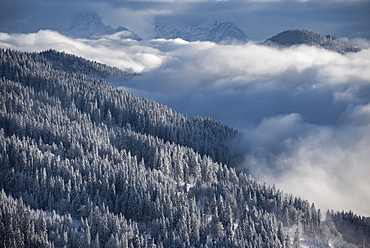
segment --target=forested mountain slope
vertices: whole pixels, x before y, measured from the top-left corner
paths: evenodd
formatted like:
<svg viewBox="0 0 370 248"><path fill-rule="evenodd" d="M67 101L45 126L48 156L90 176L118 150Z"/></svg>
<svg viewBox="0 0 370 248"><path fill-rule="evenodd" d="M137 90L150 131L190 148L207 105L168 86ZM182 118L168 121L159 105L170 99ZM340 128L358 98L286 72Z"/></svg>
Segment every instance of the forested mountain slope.
<svg viewBox="0 0 370 248"><path fill-rule="evenodd" d="M369 221L365 218L337 213L327 213L334 222L322 223L320 211L307 201L283 193L274 187L267 186L247 175L218 162L227 163L235 157L228 145L237 135L234 130L210 119L198 117L190 120L151 100L142 99L115 88L97 77L116 75L117 69L97 66L92 62L80 60L81 72L63 65L63 60L75 58L66 54L28 53L0 49L0 247L298 247L302 239L309 241L317 247L344 247L369 246ZM356 229L356 239L347 238Z"/></svg>
<svg viewBox="0 0 370 248"><path fill-rule="evenodd" d="M127 78L135 75L125 73L116 68L85 60L72 55L50 51L43 52L39 54L33 53L29 54L25 53L10 52L9 50L2 50L0 55L2 59L2 75L6 78L12 78L32 87L37 92L46 90L48 95L60 99L63 108L74 107L82 113L89 115L89 119L96 123L103 122L113 127L128 127L134 131L154 135L168 141L191 147L203 155L210 155L215 161L227 163L232 159L229 151L228 142L237 137L237 132L230 128L209 118L194 117L191 121L183 115L175 113L170 109L151 100L139 98L128 93L117 89L112 85L98 80L109 76L123 75ZM20 62L15 64L14 59Z"/></svg>

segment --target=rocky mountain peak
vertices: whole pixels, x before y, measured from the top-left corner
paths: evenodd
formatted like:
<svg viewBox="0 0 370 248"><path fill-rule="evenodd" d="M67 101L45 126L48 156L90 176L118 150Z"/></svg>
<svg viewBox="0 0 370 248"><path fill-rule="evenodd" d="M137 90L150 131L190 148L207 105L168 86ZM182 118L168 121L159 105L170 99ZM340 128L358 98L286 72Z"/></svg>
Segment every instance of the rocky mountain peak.
<svg viewBox="0 0 370 248"><path fill-rule="evenodd" d="M130 38L136 40L142 40L138 35L124 27L121 26L115 29L108 25L104 24L101 17L96 13L88 12L86 13L81 13L74 24L71 29L63 33L74 38L94 39L98 39L106 35L111 35L119 32L123 34L120 35L121 38Z"/></svg>

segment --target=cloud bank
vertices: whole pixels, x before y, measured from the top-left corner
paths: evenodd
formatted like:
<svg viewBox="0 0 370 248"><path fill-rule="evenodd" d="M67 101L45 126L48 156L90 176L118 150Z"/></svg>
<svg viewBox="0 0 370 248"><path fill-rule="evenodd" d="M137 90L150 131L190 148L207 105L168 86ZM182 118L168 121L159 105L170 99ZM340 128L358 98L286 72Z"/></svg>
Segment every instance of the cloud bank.
<svg viewBox="0 0 370 248"><path fill-rule="evenodd" d="M242 45L219 45L207 42L187 42L180 39L172 40L151 40L139 42L128 40L120 40L115 36L108 36L98 40L73 40L52 31L45 30L26 35L0 33L0 46L26 51L40 51L52 48L61 51L71 52L83 57L116 66L125 70L141 72L144 74L130 81L116 82L117 86L168 105L178 112L194 115L210 116L239 130L244 134L244 138L238 146L245 152L245 161L240 167L269 183L274 184L285 191L308 199L322 209L352 210L359 214L370 216L368 205L370 198L370 163L370 77L370 49L364 49L358 53L344 55L318 48L304 45L281 49L262 46L252 42ZM364 48L368 47L368 40L361 40Z"/></svg>

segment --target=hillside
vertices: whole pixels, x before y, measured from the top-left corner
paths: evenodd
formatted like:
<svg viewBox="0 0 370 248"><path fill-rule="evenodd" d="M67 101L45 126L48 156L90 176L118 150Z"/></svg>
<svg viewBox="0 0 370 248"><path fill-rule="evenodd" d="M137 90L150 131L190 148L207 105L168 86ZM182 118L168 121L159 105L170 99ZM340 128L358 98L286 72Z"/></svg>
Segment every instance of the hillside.
<svg viewBox="0 0 370 248"><path fill-rule="evenodd" d="M337 37L329 35L323 36L319 34L310 31L304 30L295 30L291 29L293 30L288 30L280 33L266 40L263 44L273 46L281 46L286 47L296 45L304 44L312 46L316 46L320 47L340 53L355 52L360 51L360 48L354 46L348 42L340 39Z"/></svg>
<svg viewBox="0 0 370 248"><path fill-rule="evenodd" d="M369 219L350 213L328 212L325 223L321 217L321 211L306 200L286 194L228 166L235 159L240 155L231 150L229 144L238 137L237 131L209 118L198 117L191 119L151 100L140 98L115 88L103 80L104 76L124 73L71 55L51 51L40 53L27 53L0 49L0 159L1 163L0 186L0 247L299 247L300 243L318 247L370 247L370 226ZM62 64L69 60L77 62L82 71Z"/></svg>

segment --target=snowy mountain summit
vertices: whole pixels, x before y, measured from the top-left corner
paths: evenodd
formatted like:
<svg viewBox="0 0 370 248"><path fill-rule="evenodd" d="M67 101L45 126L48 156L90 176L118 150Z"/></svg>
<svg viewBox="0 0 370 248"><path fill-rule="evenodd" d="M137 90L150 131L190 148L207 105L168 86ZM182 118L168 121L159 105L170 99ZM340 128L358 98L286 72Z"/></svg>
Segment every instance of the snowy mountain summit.
<svg viewBox="0 0 370 248"><path fill-rule="evenodd" d="M320 47L343 54L349 52L356 52L360 51L360 48L354 46L348 42L337 37L330 35L323 36L314 32L305 30L287 30L276 35L268 39L261 44L272 46L281 46L286 47L296 45L304 44L312 46L316 46Z"/></svg>
<svg viewBox="0 0 370 248"><path fill-rule="evenodd" d="M115 34L121 39L125 39L142 40L135 32L131 31L124 27L120 26L116 29L111 27L104 24L100 16L96 13L87 12L89 13L83 13L78 17L76 21L72 27L69 31L64 32L64 34L70 36L74 38L97 39L101 38L106 35L110 35Z"/></svg>
<svg viewBox="0 0 370 248"><path fill-rule="evenodd" d="M156 31L157 35L156 38L174 39L179 38L189 41L209 41L217 43L222 43L239 42L243 43L249 40L243 30L235 26L235 24L231 22L216 22L211 23L192 26L182 26L178 27L160 26L156 26Z"/></svg>

